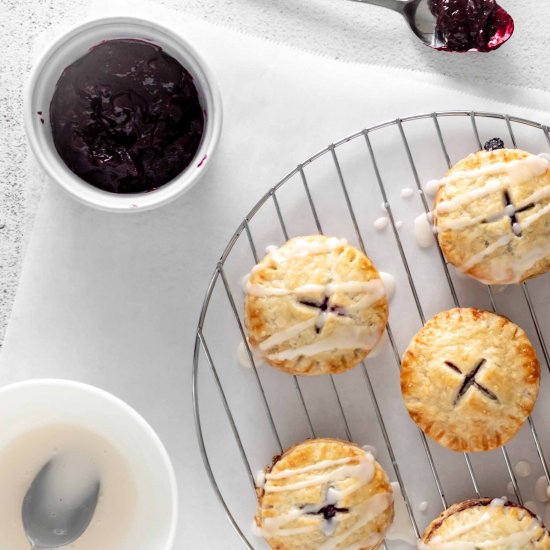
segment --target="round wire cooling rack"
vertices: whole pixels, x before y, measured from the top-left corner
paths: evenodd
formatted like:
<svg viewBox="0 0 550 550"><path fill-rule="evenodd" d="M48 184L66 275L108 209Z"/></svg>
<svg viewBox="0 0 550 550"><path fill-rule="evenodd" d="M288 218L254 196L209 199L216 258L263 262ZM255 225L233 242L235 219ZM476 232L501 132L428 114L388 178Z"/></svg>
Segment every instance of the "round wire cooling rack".
<svg viewBox="0 0 550 550"><path fill-rule="evenodd" d="M337 437L376 447L379 460L402 495L398 512L410 526L411 541L447 506L470 497L506 495L550 517L544 503L537 501L541 485L550 485L550 474L546 457L550 451L550 403L546 403L545 392L550 382L550 358L543 334L550 334L550 298L548 274L520 285L501 288L485 286L458 274L445 260L434 238L433 248L419 248L413 230L415 218L430 211L430 199L424 192L424 182L439 178L453 163L482 147L483 142L498 135L507 146L541 153L550 149L550 135L548 126L516 117L486 112L451 111L409 116L364 129L328 146L296 167L262 197L235 231L220 259L209 284L199 320L194 351L193 398L198 441L208 475L218 499L240 539L249 548L268 548L265 542L252 534L252 519L256 509L255 473L288 447L310 437ZM247 343L242 316L244 297L241 280L259 260L264 246L281 244L294 235L324 233L346 238L369 255L379 269L394 276L397 290L392 301L385 339L377 354L347 373L323 377L293 377L261 364ZM411 337L434 313L456 306L475 306L505 315L525 329L537 351L541 364L541 393L535 410L517 436L506 446L488 453L453 453L426 439L410 420L402 404L399 383L400 358ZM412 548L409 544L390 534L382 546L387 549ZM379 217L388 219L385 223L372 224ZM237 347L245 353L239 362Z"/></svg>

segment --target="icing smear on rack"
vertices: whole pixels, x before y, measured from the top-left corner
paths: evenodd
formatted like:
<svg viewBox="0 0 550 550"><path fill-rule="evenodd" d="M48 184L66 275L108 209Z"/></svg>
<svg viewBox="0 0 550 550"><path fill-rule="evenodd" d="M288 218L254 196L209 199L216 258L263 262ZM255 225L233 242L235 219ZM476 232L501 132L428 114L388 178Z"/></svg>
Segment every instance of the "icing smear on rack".
<svg viewBox="0 0 550 550"><path fill-rule="evenodd" d="M264 474L261 478L263 490L268 493L292 491L314 486L326 486L323 502L319 504L308 504L293 507L287 512L278 516L262 518L262 526L253 525L253 531L256 535L268 538L283 537L312 532L321 531L328 539L319 546L319 550L333 550L354 533L387 509L393 502L392 493L381 493L374 495L364 502L349 508L346 517L353 517L357 519L352 525L337 536L333 536L340 518L339 513L327 520L320 518L321 524L316 520L314 524L300 527L288 527L291 523L303 516L317 514L322 508L330 505L335 506L346 497L354 493L373 479L375 471L374 457L367 452L360 456L342 458L322 461L302 468L290 469ZM279 482L292 479L304 473L320 472L312 478L305 480L279 484L268 483L272 481ZM342 490L335 489L332 483L355 477L355 483ZM363 541L358 545L345 548L362 548L377 543L381 538L377 535Z"/></svg>

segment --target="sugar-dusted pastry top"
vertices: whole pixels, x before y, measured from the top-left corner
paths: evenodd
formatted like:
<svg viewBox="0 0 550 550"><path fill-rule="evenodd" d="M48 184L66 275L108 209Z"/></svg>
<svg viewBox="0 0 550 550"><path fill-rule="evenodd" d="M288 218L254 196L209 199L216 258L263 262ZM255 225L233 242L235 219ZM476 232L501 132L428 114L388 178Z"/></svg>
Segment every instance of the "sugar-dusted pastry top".
<svg viewBox="0 0 550 550"><path fill-rule="evenodd" d="M313 439L293 447L275 459L272 467L266 469L265 482L257 489L259 506L255 522L256 533L265 538L272 547L281 550L341 550L348 548L371 550L378 548L393 517L393 493L386 474L370 454L354 444L334 439Z"/></svg>
<svg viewBox="0 0 550 550"><path fill-rule="evenodd" d="M470 500L456 504L445 511L429 525L418 545L418 550L550 550L550 536L547 530L533 514L521 506L508 502L502 499L487 499Z"/></svg>
<svg viewBox="0 0 550 550"><path fill-rule="evenodd" d="M293 238L279 248L270 252L251 272L247 285L245 320L250 343L268 363L287 372L304 375L342 372L356 365L376 345L383 333L388 315L388 307L384 285L375 267L365 255L342 239L316 235Z"/></svg>
<svg viewBox="0 0 550 550"><path fill-rule="evenodd" d="M434 207L434 223L437 230L439 242L447 260L460 270L487 284L504 284L519 283L550 269L550 168L547 159L519 150L499 149L476 152L456 164L441 181Z"/></svg>
<svg viewBox="0 0 550 550"><path fill-rule="evenodd" d="M445 447L458 451L486 451L506 443L519 429L533 408L539 389L539 364L535 352L524 331L506 318L489 312L471 308L456 308L436 315L415 335L402 357L401 386L404 402L411 417L425 433Z"/></svg>

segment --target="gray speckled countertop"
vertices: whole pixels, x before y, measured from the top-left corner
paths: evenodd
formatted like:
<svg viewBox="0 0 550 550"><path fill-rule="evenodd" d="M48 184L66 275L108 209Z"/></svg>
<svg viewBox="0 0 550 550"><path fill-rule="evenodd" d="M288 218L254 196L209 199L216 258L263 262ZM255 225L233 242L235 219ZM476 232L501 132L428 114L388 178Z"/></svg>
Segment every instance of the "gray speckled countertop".
<svg viewBox="0 0 550 550"><path fill-rule="evenodd" d="M511 42L499 51L489 55L449 55L432 51L418 43L405 27L400 17L383 9L340 0L177 0L156 0L168 7L189 12L207 20L336 59L440 73L462 82L491 84L498 91L499 84L509 84L545 90L550 90L550 58L547 54L550 44L546 23L550 17L550 3L537 0L503 0L502 4L512 12L516 21L516 33ZM79 21L89 2L81 0L3 0L0 4L0 144L0 269L2 284L0 296L0 343L10 315L25 250L26 239L31 231L34 214L40 198L41 178L39 170L23 170L29 161L22 120L22 85L31 63L34 39L60 20L69 23Z"/></svg>

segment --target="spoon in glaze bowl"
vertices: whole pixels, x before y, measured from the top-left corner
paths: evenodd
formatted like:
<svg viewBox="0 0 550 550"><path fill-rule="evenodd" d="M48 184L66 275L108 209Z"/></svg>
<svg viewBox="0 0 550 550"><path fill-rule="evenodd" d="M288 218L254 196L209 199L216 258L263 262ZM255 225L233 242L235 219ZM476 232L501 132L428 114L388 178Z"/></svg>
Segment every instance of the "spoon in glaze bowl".
<svg viewBox="0 0 550 550"><path fill-rule="evenodd" d="M83 483L82 478L83 469L79 466L70 468L57 457L47 462L34 479L24 498L22 509L22 519L26 535L31 545L31 550L53 550L67 545L80 538L89 525L94 514L99 496L100 484L98 477L87 478Z"/></svg>
<svg viewBox="0 0 550 550"><path fill-rule="evenodd" d="M467 0L351 0L382 7L395 11L403 16L414 33L424 44L436 50L458 52L472 51L487 52L497 49L511 37L514 31L514 22L511 16L493 0L483 0L472 8L472 4Z"/></svg>

